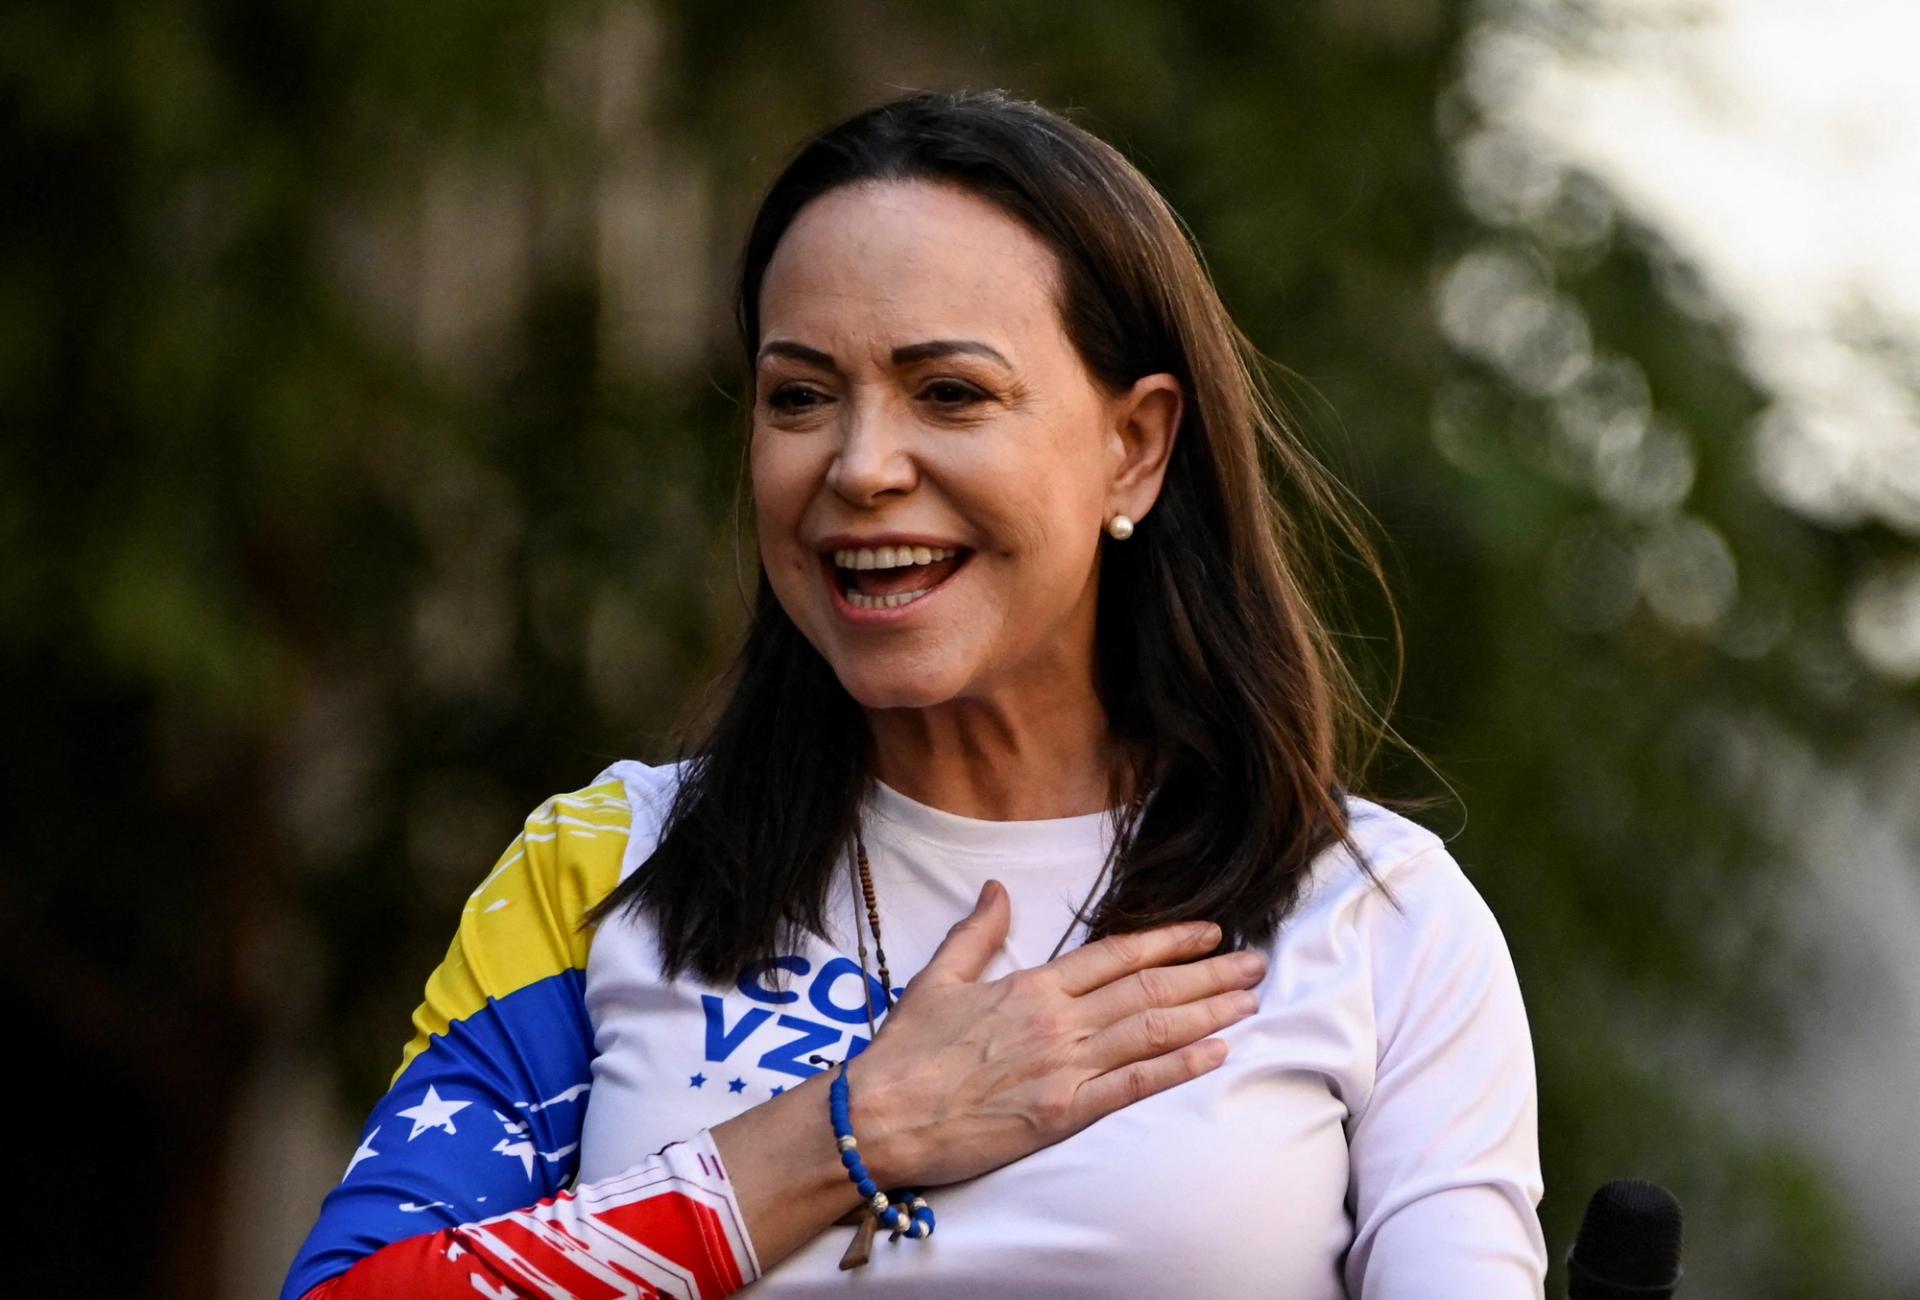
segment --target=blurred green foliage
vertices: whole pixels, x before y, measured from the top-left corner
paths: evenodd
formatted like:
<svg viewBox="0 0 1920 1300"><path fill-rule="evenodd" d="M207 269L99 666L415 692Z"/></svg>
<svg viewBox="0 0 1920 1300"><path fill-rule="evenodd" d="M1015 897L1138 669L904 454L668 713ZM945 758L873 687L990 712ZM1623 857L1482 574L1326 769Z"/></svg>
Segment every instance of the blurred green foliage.
<svg viewBox="0 0 1920 1300"><path fill-rule="evenodd" d="M1765 499L1747 473L1743 431L1760 404L1717 326L1677 310L1661 287L1658 234L1624 225L1573 249L1472 216L1449 171L1450 91L1467 16L1452 0L1058 4L200 3L16 4L0 15L5 238L0 238L0 635L13 806L0 899L0 975L33 1060L60 1061L75 1119L32 1127L26 1169L121 1186L122 1250L56 1249L68 1293L202 1295L219 1242L263 1228L220 1208L250 1068L292 1048L337 1066L339 1108L357 1116L379 1092L461 899L534 804L623 754L655 759L728 655L752 562L735 524L740 418L723 292L754 193L805 133L908 85L1003 85L1074 114L1137 159L1191 225L1241 326L1279 363L1304 435L1379 516L1407 625L1409 670L1394 718L1462 799L1433 819L1503 920L1536 1029L1549 1243L1563 1254L1590 1189L1624 1172L1661 1178L1688 1204L1702 1294L1847 1297L1871 1291L1830 1184L1788 1138L1755 1130L1688 1069L1789 1051L1793 1001L1821 978L1821 955L1782 916L1793 855L1761 774L1725 761L1728 723L1842 755L1906 696L1849 661L1837 630L1839 590L1884 538L1809 526ZM1684 503L1624 511L1555 451L1552 404L1436 325L1435 286L1476 247L1533 259L1609 354L1630 361L1694 466ZM1682 511L1737 560L1741 601L1712 634L1663 622L1619 575ZM1385 699L1387 621L1355 572L1353 646ZM1378 774L1388 793L1430 792L1432 775L1403 757ZM1773 640L1732 634L1766 614Z"/></svg>

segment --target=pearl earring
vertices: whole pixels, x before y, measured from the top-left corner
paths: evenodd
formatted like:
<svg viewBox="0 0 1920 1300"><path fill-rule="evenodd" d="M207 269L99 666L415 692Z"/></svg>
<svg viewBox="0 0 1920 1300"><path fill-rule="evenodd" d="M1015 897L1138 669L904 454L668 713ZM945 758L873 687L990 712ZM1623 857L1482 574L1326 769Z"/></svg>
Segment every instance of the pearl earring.
<svg viewBox="0 0 1920 1300"><path fill-rule="evenodd" d="M1126 514L1116 514L1108 521L1107 530L1111 537L1117 540L1125 540L1133 535L1134 527L1133 521Z"/></svg>

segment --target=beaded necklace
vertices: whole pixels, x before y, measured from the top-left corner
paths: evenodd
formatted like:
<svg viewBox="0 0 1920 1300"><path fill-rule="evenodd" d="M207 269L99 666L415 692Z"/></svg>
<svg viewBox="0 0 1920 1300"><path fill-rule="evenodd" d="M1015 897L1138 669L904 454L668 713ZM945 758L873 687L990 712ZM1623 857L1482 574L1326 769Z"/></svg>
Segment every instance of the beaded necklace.
<svg viewBox="0 0 1920 1300"><path fill-rule="evenodd" d="M869 1031L869 1042L877 1033L872 990L873 976L868 973L867 930L872 934L879 979L886 1008L890 1011L896 1001L882 943L876 892L864 843L857 818L853 836L856 903L864 902L867 926L863 931L856 915L855 936L862 976L863 999ZM1128 801L1126 816L1085 899L1049 954L1048 962L1057 957L1074 928L1088 919L1093 902L1115 863L1124 860L1143 811L1146 795L1144 787ZM858 1229L840 1264L842 1270L864 1265L868 1261L877 1225L876 1217L861 1206L838 1222L857 1225Z"/></svg>

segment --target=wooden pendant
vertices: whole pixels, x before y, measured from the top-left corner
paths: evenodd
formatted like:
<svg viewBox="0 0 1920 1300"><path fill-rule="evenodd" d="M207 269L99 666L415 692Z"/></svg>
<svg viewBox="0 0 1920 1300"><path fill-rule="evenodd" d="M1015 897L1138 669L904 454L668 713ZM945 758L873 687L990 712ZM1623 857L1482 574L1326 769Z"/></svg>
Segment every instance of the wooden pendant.
<svg viewBox="0 0 1920 1300"><path fill-rule="evenodd" d="M870 1259L878 1220L864 1205L838 1221L841 1225L857 1221L857 1230L839 1264L841 1271L866 1265Z"/></svg>

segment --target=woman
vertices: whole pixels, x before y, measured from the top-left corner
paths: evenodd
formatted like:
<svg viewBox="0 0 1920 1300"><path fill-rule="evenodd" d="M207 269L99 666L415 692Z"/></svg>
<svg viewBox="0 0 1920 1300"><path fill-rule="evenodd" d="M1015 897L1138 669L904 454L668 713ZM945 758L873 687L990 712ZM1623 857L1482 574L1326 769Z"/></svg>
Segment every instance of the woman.
<svg viewBox="0 0 1920 1300"><path fill-rule="evenodd" d="M416 1018L417 1035L288 1281L286 1296L395 1295L837 1294L852 1285L918 1295L1538 1297L1544 1272L1532 1057L1516 979L1496 923L1436 836L1342 788L1341 742L1359 711L1298 577L1297 532L1263 487L1262 458L1311 507L1333 495L1267 415L1243 344L1165 202L1113 149L1045 110L990 94L916 95L854 117L810 143L774 184L749 235L737 307L753 383L749 463L763 580L729 701L692 760L664 767L618 762L584 791L547 802L474 895Z"/></svg>

